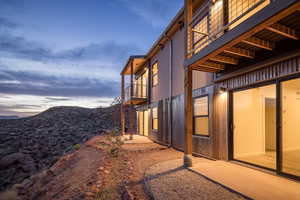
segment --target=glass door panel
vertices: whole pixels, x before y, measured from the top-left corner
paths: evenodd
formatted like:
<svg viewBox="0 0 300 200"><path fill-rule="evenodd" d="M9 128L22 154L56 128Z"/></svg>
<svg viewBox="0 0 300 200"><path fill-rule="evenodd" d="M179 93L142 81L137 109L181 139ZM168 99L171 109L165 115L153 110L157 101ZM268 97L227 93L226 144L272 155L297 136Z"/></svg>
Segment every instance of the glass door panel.
<svg viewBox="0 0 300 200"><path fill-rule="evenodd" d="M144 118L143 111L138 111L138 132L140 135L144 135Z"/></svg>
<svg viewBox="0 0 300 200"><path fill-rule="evenodd" d="M144 136L148 136L149 124L149 119L148 110L145 110L144 113Z"/></svg>
<svg viewBox="0 0 300 200"><path fill-rule="evenodd" d="M233 94L233 122L234 126L233 135L233 155L234 159L257 165L272 169L276 169L276 84L235 92Z"/></svg>
<svg viewBox="0 0 300 200"><path fill-rule="evenodd" d="M281 82L281 110L282 132L282 171L289 174L293 175L300 176L300 131L299 127L300 123L300 78L292 80Z"/></svg>

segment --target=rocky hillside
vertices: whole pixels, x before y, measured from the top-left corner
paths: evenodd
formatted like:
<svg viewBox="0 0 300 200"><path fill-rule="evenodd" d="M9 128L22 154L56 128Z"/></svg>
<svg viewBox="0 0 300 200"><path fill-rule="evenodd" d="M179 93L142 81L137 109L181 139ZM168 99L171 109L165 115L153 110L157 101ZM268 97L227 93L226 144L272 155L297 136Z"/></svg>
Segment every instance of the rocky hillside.
<svg viewBox="0 0 300 200"><path fill-rule="evenodd" d="M91 109L76 107L55 107L37 115L32 117L20 119L0 119L0 190L3 190L12 185L19 182L37 172L52 165L65 153L71 151L82 143L86 141L93 136L101 134L107 130L112 129L119 126L119 106L112 106L114 107Z"/></svg>

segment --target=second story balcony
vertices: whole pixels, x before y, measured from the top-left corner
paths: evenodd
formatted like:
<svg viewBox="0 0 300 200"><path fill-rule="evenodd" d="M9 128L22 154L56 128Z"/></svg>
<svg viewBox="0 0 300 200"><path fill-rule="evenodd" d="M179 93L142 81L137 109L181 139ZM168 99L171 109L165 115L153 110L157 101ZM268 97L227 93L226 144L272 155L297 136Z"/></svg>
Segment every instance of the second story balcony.
<svg viewBox="0 0 300 200"><path fill-rule="evenodd" d="M135 83L132 85L130 85L125 88L125 94L124 103L127 104L132 104L137 105L143 103L147 101L148 93L147 88L147 84L141 84Z"/></svg>
<svg viewBox="0 0 300 200"><path fill-rule="evenodd" d="M122 80L122 89L121 93L122 101L124 105L139 105L147 102L148 98L148 84L149 86L148 79L148 74L149 72L144 56L131 56L128 61L121 74Z"/></svg>
<svg viewBox="0 0 300 200"><path fill-rule="evenodd" d="M267 55L272 56L280 53L283 48L288 45L289 41L298 41L299 37L300 24L298 23L300 14L300 2L297 0L185 0L186 24L187 24L186 59L185 66L197 70L208 72L221 72L236 69L242 65L247 64L254 63Z"/></svg>

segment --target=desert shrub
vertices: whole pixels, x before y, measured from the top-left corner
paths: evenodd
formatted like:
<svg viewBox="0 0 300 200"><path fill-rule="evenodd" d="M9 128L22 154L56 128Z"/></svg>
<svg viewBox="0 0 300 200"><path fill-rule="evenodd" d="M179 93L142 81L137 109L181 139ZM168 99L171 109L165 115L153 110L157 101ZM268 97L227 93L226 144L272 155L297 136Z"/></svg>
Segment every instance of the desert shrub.
<svg viewBox="0 0 300 200"><path fill-rule="evenodd" d="M120 152L121 147L124 143L121 136L118 135L115 131L111 131L111 132L106 138L107 141L109 142L110 146L109 145L108 152L109 152L111 156L115 157L119 157L118 156Z"/></svg>
<svg viewBox="0 0 300 200"><path fill-rule="evenodd" d="M79 150L81 146L80 144L76 144L74 146L73 144L73 148L76 150Z"/></svg>
<svg viewBox="0 0 300 200"><path fill-rule="evenodd" d="M114 199L115 194L113 193L117 192L112 188L105 188L105 189L97 193L96 198L96 200L103 200Z"/></svg>
<svg viewBox="0 0 300 200"><path fill-rule="evenodd" d="M114 157L118 157L120 149L116 147L114 147L110 149L110 154Z"/></svg>

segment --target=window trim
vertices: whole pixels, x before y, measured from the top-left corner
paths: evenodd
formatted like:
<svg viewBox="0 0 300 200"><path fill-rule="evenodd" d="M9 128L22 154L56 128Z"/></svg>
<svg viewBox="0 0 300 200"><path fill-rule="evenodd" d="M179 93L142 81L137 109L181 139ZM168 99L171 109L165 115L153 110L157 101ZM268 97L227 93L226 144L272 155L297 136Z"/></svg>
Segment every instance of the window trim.
<svg viewBox="0 0 300 200"><path fill-rule="evenodd" d="M151 126L152 124L151 128L153 132L158 132L158 107L157 104L155 107L154 105L151 109L151 117L152 115ZM153 113L153 109L156 108L157 112L157 118L155 118L154 117ZM154 121L154 119L156 119L157 121L157 129L152 128L155 126L153 126L154 122Z"/></svg>
<svg viewBox="0 0 300 200"><path fill-rule="evenodd" d="M210 98L209 94L203 94L205 95L201 95L193 97L193 107L192 111L193 115L193 136L208 137L210 137L210 126L209 128L210 124L209 122L210 112ZM196 99L203 98L203 97L207 97L207 111L208 111L207 115L194 115L194 104ZM208 134L202 134L198 133L200 134L195 133L195 120L196 118L200 118L203 117L201 118L207 117L208 119Z"/></svg>
<svg viewBox="0 0 300 200"><path fill-rule="evenodd" d="M158 78L159 65L157 60L152 64L151 69L151 81L152 79L151 84L152 88L157 86L159 83ZM157 71L154 75L153 71L153 67L156 63L157 65ZM157 78L157 82L154 86L154 82L153 79L154 81L154 76L156 76Z"/></svg>

